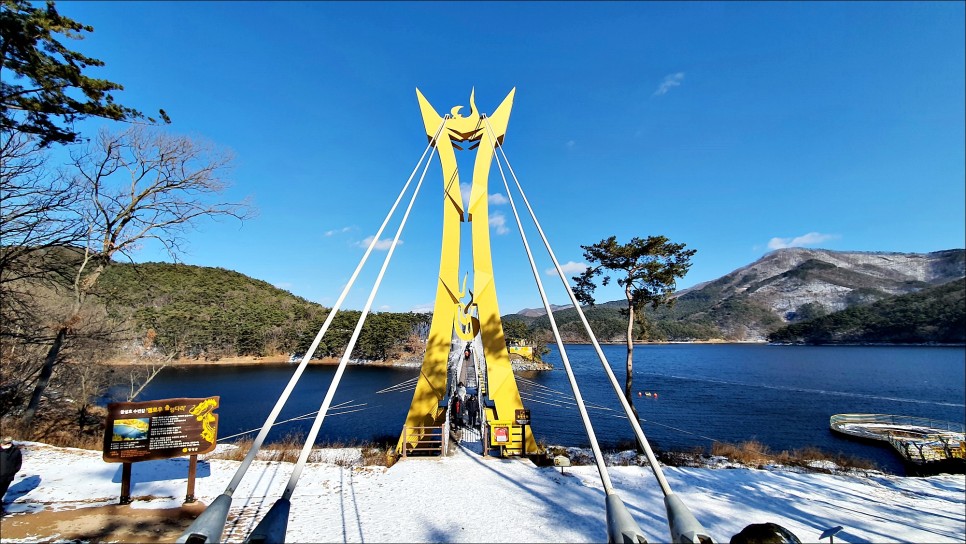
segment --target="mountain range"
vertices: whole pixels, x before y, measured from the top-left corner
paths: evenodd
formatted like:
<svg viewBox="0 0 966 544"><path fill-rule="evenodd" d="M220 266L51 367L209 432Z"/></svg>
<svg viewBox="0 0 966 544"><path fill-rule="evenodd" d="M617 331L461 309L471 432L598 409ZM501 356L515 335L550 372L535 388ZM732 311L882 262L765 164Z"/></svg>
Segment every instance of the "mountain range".
<svg viewBox="0 0 966 544"><path fill-rule="evenodd" d="M769 334L791 324L798 323L857 306L866 306L889 298L921 291L966 277L966 250L956 249L928 253L850 252L819 249L788 248L777 250L720 278L677 292L674 306L646 311L648 338L660 340L696 340L765 341ZM623 341L627 319L619 313L627 302L619 300L600 304L588 309L588 318L601 341ZM566 341L587 341L574 309L553 310L555 319ZM529 309L503 318L523 320L531 329L550 329L544 310Z"/></svg>

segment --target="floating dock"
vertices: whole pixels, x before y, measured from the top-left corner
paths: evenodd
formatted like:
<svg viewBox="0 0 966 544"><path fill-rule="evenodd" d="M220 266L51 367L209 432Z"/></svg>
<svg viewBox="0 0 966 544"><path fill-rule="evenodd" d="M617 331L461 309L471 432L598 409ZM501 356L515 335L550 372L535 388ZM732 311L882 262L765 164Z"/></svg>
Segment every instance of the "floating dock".
<svg viewBox="0 0 966 544"><path fill-rule="evenodd" d="M883 414L837 414L830 417L830 426L833 431L865 439L889 442L908 464L927 470L940 468L960 472L966 469L966 428L963 424L915 417Z"/></svg>

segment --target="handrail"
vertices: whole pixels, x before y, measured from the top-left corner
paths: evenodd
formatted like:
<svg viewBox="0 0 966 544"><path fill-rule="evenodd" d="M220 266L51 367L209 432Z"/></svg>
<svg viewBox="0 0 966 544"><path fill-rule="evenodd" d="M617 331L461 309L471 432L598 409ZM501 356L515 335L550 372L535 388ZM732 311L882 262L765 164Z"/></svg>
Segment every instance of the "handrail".
<svg viewBox="0 0 966 544"><path fill-rule="evenodd" d="M441 426L404 426L402 436L402 457L407 458L407 452L429 452L440 451L442 455L442 449L445 442L445 429ZM408 448L408 436L410 430L417 432L420 438L412 448ZM419 447L421 443L429 444L429 447ZM439 446L432 446L437 443ZM434 438L438 434L438 438Z"/></svg>
<svg viewBox="0 0 966 544"><path fill-rule="evenodd" d="M836 414L830 417L830 427L843 432L847 431L838 428L842 425L852 423L900 425L906 425L962 433L966 432L966 425L954 422L917 417L886 414L869 414L856 413L852 414Z"/></svg>
<svg viewBox="0 0 966 544"><path fill-rule="evenodd" d="M905 460L917 464L922 464L950 459L960 459L964 457L963 438L966 425L953 422L916 417L885 414L836 414L830 417L830 426L832 430L857 437L888 442ZM958 441L960 445L956 447L951 441Z"/></svg>

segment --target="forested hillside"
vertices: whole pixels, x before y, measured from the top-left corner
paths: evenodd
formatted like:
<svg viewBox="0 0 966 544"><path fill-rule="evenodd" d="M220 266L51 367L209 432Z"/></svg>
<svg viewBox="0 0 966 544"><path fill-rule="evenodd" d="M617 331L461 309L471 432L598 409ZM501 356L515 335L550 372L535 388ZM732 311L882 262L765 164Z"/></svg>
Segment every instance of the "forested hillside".
<svg viewBox="0 0 966 544"><path fill-rule="evenodd" d="M118 318L132 321L139 332L134 338L149 339L154 348L177 357L213 359L231 356L264 356L306 352L328 313L328 309L259 280L226 269L162 263L131 264L115 263L105 272L97 291L109 313ZM370 314L352 356L367 359L384 359L401 355L419 336L428 321L427 314ZM338 313L315 357L341 356L360 315L360 311L346 311Z"/></svg>
<svg viewBox="0 0 966 544"><path fill-rule="evenodd" d="M869 343L920 344L925 343L958 344L966 343L966 280L961 279L915 293L886 299L867 306L857 306L808 321L787 326L769 335L770 342L816 344L855 343Z"/></svg>

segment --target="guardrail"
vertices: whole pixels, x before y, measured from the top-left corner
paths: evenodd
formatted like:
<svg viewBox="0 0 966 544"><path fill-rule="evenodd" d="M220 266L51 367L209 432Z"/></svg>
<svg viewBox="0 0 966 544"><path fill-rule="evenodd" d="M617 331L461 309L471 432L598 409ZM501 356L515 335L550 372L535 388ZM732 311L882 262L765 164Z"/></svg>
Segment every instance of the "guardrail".
<svg viewBox="0 0 966 544"><path fill-rule="evenodd" d="M904 426L921 427L931 429L962 433L966 432L966 425L958 423L917 417L882 414L837 414L830 417L830 424L833 429L843 432L849 432L840 428L844 424L874 424Z"/></svg>
<svg viewBox="0 0 966 544"><path fill-rule="evenodd" d="M837 414L830 417L830 426L834 431L863 438L886 441L908 461L917 464L922 464L955 459L963 459L966 455L965 425L959 423L908 416L901 416L885 414Z"/></svg>
<svg viewBox="0 0 966 544"><path fill-rule="evenodd" d="M411 453L419 453L444 455L445 436L444 427L440 426L416 427L418 426L404 426L402 437L402 457L406 458ZM410 445L409 440L410 437L417 437L416 445Z"/></svg>

